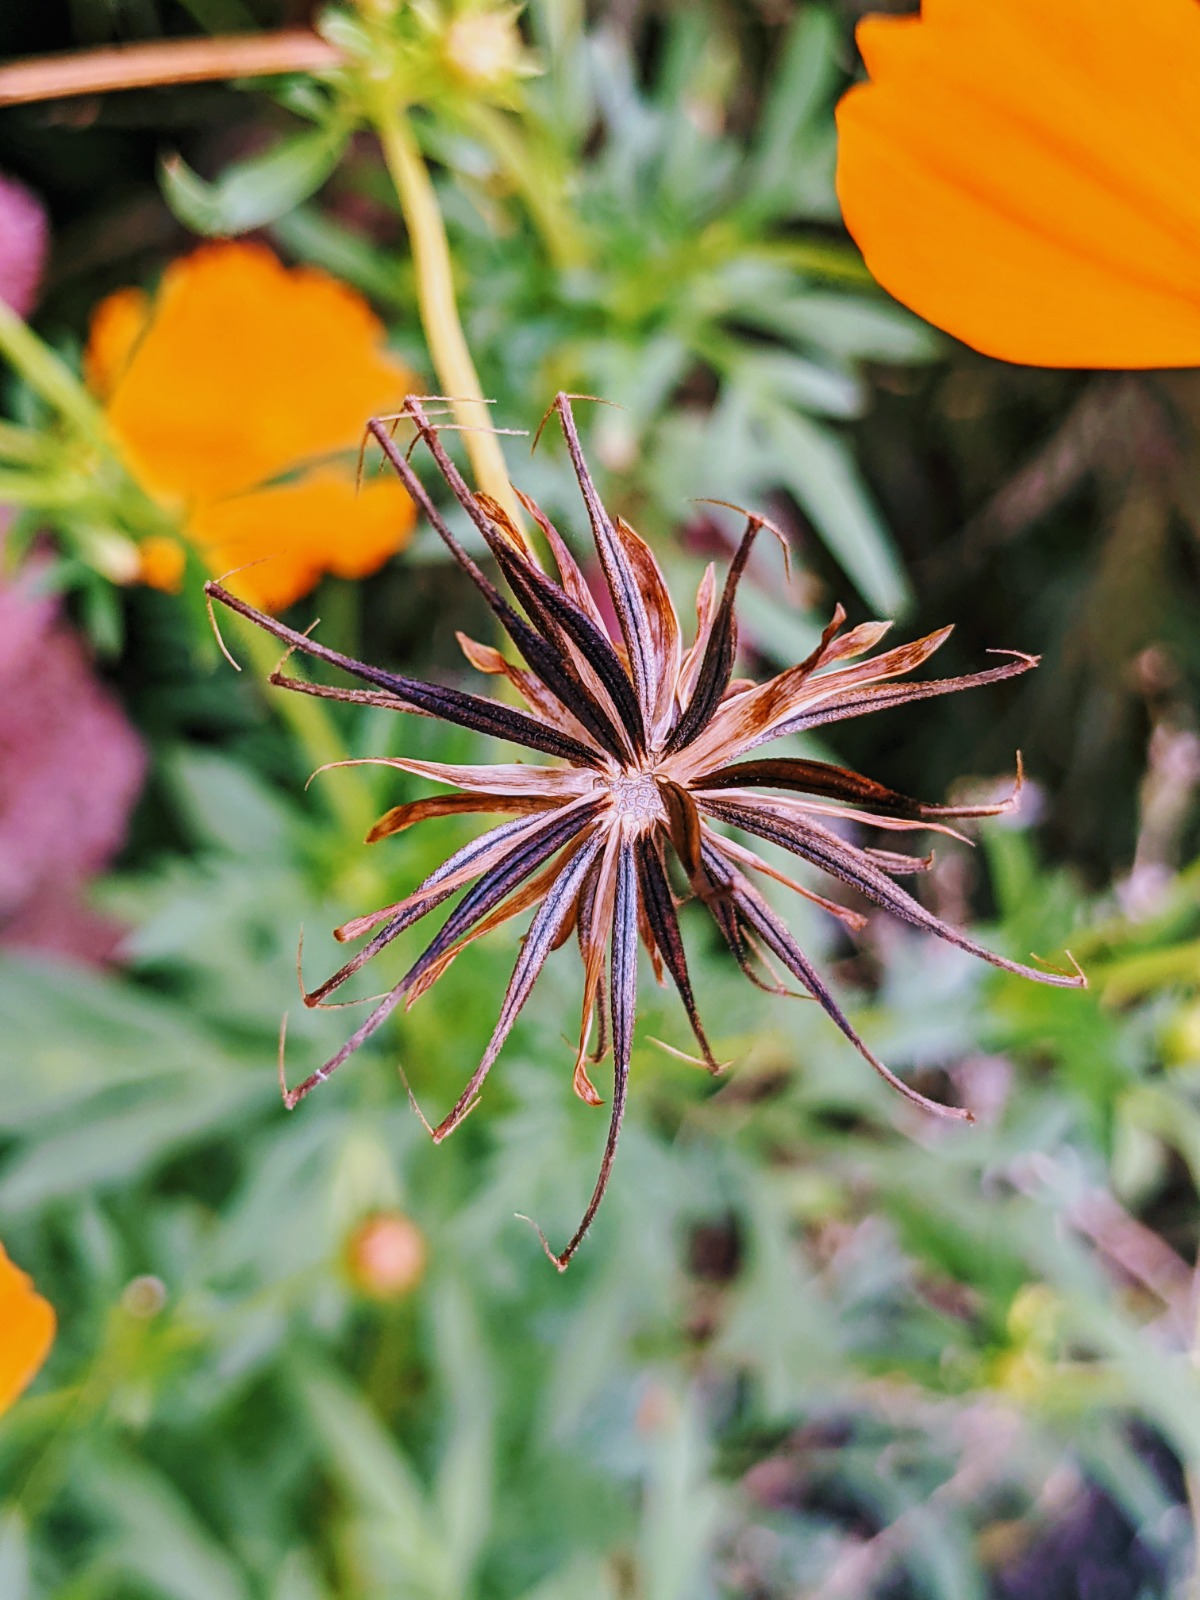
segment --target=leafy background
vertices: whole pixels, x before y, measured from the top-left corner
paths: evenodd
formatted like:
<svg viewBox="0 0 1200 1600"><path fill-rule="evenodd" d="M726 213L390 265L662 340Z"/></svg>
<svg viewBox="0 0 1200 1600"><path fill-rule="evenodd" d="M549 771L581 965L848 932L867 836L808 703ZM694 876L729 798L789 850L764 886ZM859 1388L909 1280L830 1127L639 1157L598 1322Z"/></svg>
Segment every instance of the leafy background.
<svg viewBox="0 0 1200 1600"><path fill-rule="evenodd" d="M559 1236L585 1202L604 1131L564 1075L579 981L565 956L550 965L475 1116L440 1150L428 1146L398 1084L398 1057L423 1102L448 1105L488 1036L513 937L482 942L380 1042L288 1117L273 1081L279 1013L293 1001L298 928L309 972L333 957L325 929L400 894L466 835L448 820L367 851L339 826L323 792L261 689L220 662L187 599L80 584L68 602L151 749L151 770L124 856L93 898L129 929L117 967L91 971L12 948L0 960L0 1235L58 1309L61 1332L43 1380L0 1424L0 1596L349 1600L636 1600L1183 1596L1194 1565L1190 1481L1200 1462L1194 1288L1200 1148L1200 873L1195 854L1198 470L1195 378L1054 375L1003 367L948 345L875 292L839 227L832 187L833 101L854 70L851 5L577 7L545 0L522 20L547 70L527 88L544 201L540 212L500 182L470 117L423 119L482 382L505 424L532 426L557 387L602 394L623 406L584 419L604 492L653 540L683 593L731 533L695 496L767 504L795 546L790 586L767 553L742 593L752 665L795 660L839 597L853 616L897 614L907 634L956 620L955 668L1000 645L1043 652L1040 672L981 696L843 725L824 751L930 799L1008 773L1020 745L1031 781L1019 824L985 826L976 851L947 848L928 889L941 913L975 922L1012 955L1072 948L1093 980L1086 994L1036 990L876 918L854 948L805 907L788 912L890 1064L978 1108L974 1130L929 1125L879 1086L814 1008L750 991L688 912L697 987L729 1075L716 1086L655 1046L685 1043L672 1000L649 988L635 1044L633 1105L612 1191L587 1247L562 1279L548 1268L519 1210ZM204 86L0 113L0 162L50 203L57 244L37 326L70 355L104 292L152 276L202 230L256 228L286 256L333 269L368 295L416 371L427 371L404 234L378 156L364 137L335 138L311 97ZM331 641L405 668L454 673L453 629L482 625L434 545L421 537L383 574L303 603ZM305 19L303 8L229 0L54 7L14 0L0 18L0 53ZM338 722L348 751L480 759L465 735L367 712ZM364 1223L407 1217L425 1241L420 1283L388 1298L355 1261ZM580 526L563 455L508 442L515 475L563 523ZM344 1031L337 1012L292 1017L293 1064L333 1049ZM367 777L379 811L416 791Z"/></svg>

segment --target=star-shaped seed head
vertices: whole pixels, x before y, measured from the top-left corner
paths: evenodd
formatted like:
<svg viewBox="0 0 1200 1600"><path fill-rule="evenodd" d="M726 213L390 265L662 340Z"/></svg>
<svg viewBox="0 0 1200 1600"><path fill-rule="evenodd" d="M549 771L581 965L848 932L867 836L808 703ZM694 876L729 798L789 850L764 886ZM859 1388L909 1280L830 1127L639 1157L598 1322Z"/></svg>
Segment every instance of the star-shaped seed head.
<svg viewBox="0 0 1200 1600"><path fill-rule="evenodd" d="M393 437L396 418L371 421L369 431L453 557L476 585L524 664L460 635L465 655L479 671L508 679L526 710L452 687L430 684L350 659L248 605L217 582L206 591L294 649L340 668L370 688L331 688L273 672L271 682L295 691L439 718L541 753L551 763L459 766L401 758L379 758L451 791L394 807L371 830L372 843L433 816L492 813L503 819L453 854L406 898L338 928L339 939L372 937L304 1001L317 1006L409 927L462 892L434 939L333 1056L284 1097L290 1108L331 1074L398 1008L426 991L470 942L524 911L533 913L486 1052L449 1114L429 1132L440 1143L468 1114L549 953L576 935L585 985L573 1088L587 1103L602 1103L587 1071L612 1048L613 1090L607 1139L592 1197L572 1238L551 1260L564 1270L591 1225L607 1186L626 1104L640 942L660 980L670 974L709 1071L719 1071L698 1012L679 925L677 883L706 906L741 969L757 985L783 993L779 966L817 1001L862 1056L902 1095L938 1116L970 1120L969 1111L932 1102L892 1074L864 1043L751 874L779 880L853 929L865 922L858 913L791 880L727 833L729 828L787 850L912 925L1041 984L1080 987L1083 973L1033 969L992 952L939 919L894 880L927 869L932 860L854 844L834 828L839 819L882 829L954 832L953 822L1007 811L1016 797L990 805L936 806L909 798L856 772L816 760L754 754L773 741L852 716L1012 678L1036 666L1036 657L1010 652L1000 665L956 678L899 683L942 645L949 630L873 655L890 624L872 621L847 630L840 606L809 657L761 685L734 678L737 588L766 517L751 514L719 595L711 564L699 587L694 635L688 645L659 564L641 536L602 505L580 448L569 395L555 401L620 636L614 638L570 548L534 501L514 491L547 540L558 578L544 570L528 540L496 501L471 491L447 454L423 400L410 396L402 412L484 540L513 598L508 600L456 539Z"/></svg>

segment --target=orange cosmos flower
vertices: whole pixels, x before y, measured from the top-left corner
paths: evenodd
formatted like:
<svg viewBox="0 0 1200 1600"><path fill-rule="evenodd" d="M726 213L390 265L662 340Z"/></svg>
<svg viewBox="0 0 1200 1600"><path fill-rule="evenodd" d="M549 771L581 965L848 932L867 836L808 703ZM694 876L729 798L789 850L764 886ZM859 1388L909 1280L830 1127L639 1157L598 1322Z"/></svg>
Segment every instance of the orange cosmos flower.
<svg viewBox="0 0 1200 1600"><path fill-rule="evenodd" d="M14 1265L0 1245L0 1412L4 1411L30 1383L45 1360L54 1336L56 1321L54 1310L35 1290L29 1277Z"/></svg>
<svg viewBox="0 0 1200 1600"><path fill-rule="evenodd" d="M880 284L927 319L988 355L1040 366L1149 368L1200 365L1200 4L1195 0L1154 0L1101 4L1094 0L925 0L920 17L867 18L856 36L871 82L852 89L839 104L838 190L846 223Z"/></svg>
<svg viewBox="0 0 1200 1600"><path fill-rule="evenodd" d="M104 402L110 427L132 473L153 497L181 514L187 537L215 573L269 557L234 580L240 594L276 611L305 594L324 572L356 578L374 571L405 542L413 524L413 504L397 484L371 479L356 493L353 463L367 417L397 408L413 378L384 348L384 328L360 297L325 274L305 268L287 269L266 247L249 242L208 246L169 266L153 299L137 288L120 291L102 302L94 315L85 363L89 384ZM153 538L143 546L143 579L161 588L179 587L184 550L169 539Z"/></svg>

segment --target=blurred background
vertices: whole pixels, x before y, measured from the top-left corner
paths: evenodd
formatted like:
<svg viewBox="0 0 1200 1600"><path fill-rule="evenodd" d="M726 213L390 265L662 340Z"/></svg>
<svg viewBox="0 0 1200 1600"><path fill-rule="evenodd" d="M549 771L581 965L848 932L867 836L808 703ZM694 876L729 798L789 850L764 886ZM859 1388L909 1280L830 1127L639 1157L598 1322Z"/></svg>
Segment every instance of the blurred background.
<svg viewBox="0 0 1200 1600"><path fill-rule="evenodd" d="M840 724L806 748L935 802L1005 787L1020 748L1028 781L1016 816L980 826L975 849L942 840L921 897L1016 960L1071 949L1090 975L1086 993L1036 989L876 914L853 942L814 906L785 908L875 1050L924 1091L975 1107L974 1129L935 1124L889 1093L815 1007L750 989L698 910L683 912L695 982L726 1077L714 1082L656 1045L687 1046L676 998L644 978L628 1120L609 1198L575 1264L559 1278L516 1211L564 1239L589 1195L607 1120L570 1093L579 980L571 950L552 960L468 1123L436 1150L407 1106L397 1059L426 1106L449 1107L487 1040L518 936L494 934L290 1117L280 1105L274 1063L303 925L308 979L336 965L332 927L401 896L473 831L452 818L365 848L361 821L424 791L419 781L369 766L304 783L329 753L498 760L471 734L339 704L318 727L285 708L231 629L240 678L217 653L198 592L204 564L180 533L182 572L152 568L144 487L115 478L30 363L1 368L0 505L9 505L0 631L0 1240L58 1311L58 1338L40 1380L0 1421L2 1600L733 1600L1149 1600L1193 1594L1200 1439L1196 1278L1200 1160L1200 868L1196 856L1200 383L1194 374L1058 374L991 363L926 328L876 290L840 225L833 189L834 101L856 75L853 4L532 2L525 11L428 3L395 48L412 67L410 119L437 189L468 343L500 426L532 430L560 387L618 402L579 413L604 496L655 545L685 615L705 562L730 558L737 523L698 496L762 506L789 535L792 578L761 548L742 591L742 656L756 676L800 659L839 600L854 621L891 615L904 639L955 623L939 666L973 672L993 647L1040 653L1041 669L1009 684ZM280 79L159 85L0 109L0 273L43 344L78 375L96 307L219 235L336 276L369 305L419 390L436 390L405 218L368 119L327 83L298 71ZM476 597L425 528L404 529L405 549L359 579L322 556L287 619L365 660L475 687L454 632L492 638ZM0 59L121 42L310 25L310 8L258 0L8 0L0 11ZM564 450L506 436L508 467L584 552L584 524ZM355 1012L292 1015L288 1070L298 1079L343 1040ZM451 54L450 26L498 29L499 64ZM345 28L399 28L387 3L362 3Z"/></svg>

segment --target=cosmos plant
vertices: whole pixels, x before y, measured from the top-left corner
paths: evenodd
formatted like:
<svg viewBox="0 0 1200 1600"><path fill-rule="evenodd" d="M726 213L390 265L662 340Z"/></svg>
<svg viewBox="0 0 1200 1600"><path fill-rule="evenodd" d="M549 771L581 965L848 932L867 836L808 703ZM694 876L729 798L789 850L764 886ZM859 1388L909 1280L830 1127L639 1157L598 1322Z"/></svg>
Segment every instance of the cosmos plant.
<svg viewBox="0 0 1200 1600"><path fill-rule="evenodd" d="M783 883L852 928L864 925L861 915L794 882L725 831L729 828L780 847L895 915L1009 972L1063 988L1082 985L1082 973L1036 970L988 950L935 916L894 880L924 870L931 860L851 843L835 824L952 832L956 820L996 814L1012 805L938 806L911 799L855 772L817 760L755 754L773 741L843 719L1018 676L1037 662L1015 651L1001 664L963 677L896 683L923 664L947 638L950 629L872 656L890 624L872 621L847 630L840 606L809 658L760 685L735 677L737 588L765 518L751 513L720 594L711 564L700 583L690 646L652 550L628 524L606 512L583 457L568 395L555 402L620 635L615 640L566 542L534 502L515 491L555 557L557 582L503 508L486 494L472 492L449 457L421 400L410 396L402 411L485 542L515 601L505 598L449 529L393 436L396 419L374 419L368 428L414 501L480 592L524 664L459 635L471 666L510 681L526 710L449 686L428 684L348 658L256 609L215 581L206 592L283 642L372 686L352 689L309 683L276 669L270 681L293 691L443 719L550 757L550 764L454 766L403 758L377 758L452 791L394 807L370 830L370 843L432 817L472 812L504 819L453 854L405 899L343 925L339 940L372 935L349 961L304 998L316 1007L407 929L464 889L436 936L334 1055L283 1097L290 1109L345 1062L395 1011L427 990L470 942L523 912L533 911L487 1050L447 1117L427 1131L440 1143L469 1113L549 954L575 934L584 968L583 1004L573 1088L588 1104L602 1103L586 1069L612 1049L614 1082L608 1134L594 1192L572 1238L551 1260L564 1270L591 1225L607 1187L626 1106L640 940L660 981L670 974L708 1070L719 1071L699 1014L681 936L673 877L706 906L743 973L759 986L782 992L781 967L825 1012L871 1066L903 1096L939 1116L970 1120L969 1111L932 1102L895 1076L867 1047L752 876L761 874Z"/></svg>

